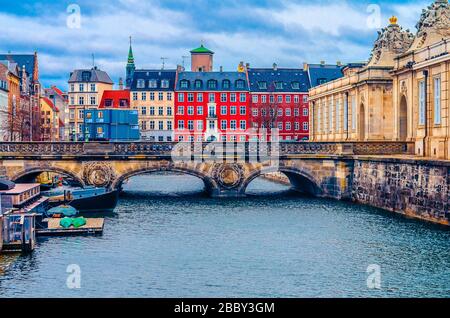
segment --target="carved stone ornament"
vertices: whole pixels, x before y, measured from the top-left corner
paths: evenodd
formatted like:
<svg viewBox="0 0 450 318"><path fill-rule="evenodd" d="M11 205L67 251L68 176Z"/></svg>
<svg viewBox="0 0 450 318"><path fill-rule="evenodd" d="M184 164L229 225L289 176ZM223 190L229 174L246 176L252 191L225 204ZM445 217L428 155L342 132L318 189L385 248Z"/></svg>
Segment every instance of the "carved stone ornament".
<svg viewBox="0 0 450 318"><path fill-rule="evenodd" d="M115 174L113 169L109 163L103 162L94 162L92 163L88 163L84 165L84 173L83 173L86 184L93 185L97 187L105 187L111 185L114 179Z"/></svg>
<svg viewBox="0 0 450 318"><path fill-rule="evenodd" d="M401 92L404 94L408 93L407 92L407 88L406 81L402 81L400 87L401 85Z"/></svg>
<svg viewBox="0 0 450 318"><path fill-rule="evenodd" d="M213 177L220 186L226 189L233 189L238 187L243 181L243 176L244 174L243 169L240 165L236 164L217 164L213 169Z"/></svg>
<svg viewBox="0 0 450 318"><path fill-rule="evenodd" d="M450 37L450 6L447 0L437 0L431 5L426 9L423 10L419 21L416 26L418 30L417 36L420 40L418 46L421 47L426 41L427 37L431 34L437 34L443 38Z"/></svg>

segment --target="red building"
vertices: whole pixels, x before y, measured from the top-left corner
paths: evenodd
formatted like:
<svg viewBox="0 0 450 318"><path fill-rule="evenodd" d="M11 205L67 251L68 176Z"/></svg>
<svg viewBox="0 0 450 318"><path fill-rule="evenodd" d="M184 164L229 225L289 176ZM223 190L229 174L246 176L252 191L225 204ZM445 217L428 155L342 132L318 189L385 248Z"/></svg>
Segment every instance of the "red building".
<svg viewBox="0 0 450 318"><path fill-rule="evenodd" d="M100 109L110 108L117 109L130 109L130 91L128 90L105 90L103 93L101 102L99 106Z"/></svg>
<svg viewBox="0 0 450 318"><path fill-rule="evenodd" d="M248 109L249 94L248 89L248 82L245 73L233 72L180 72L178 76L175 97L175 140L180 141L248 141L248 134L250 115Z"/></svg>
<svg viewBox="0 0 450 318"><path fill-rule="evenodd" d="M251 116L251 127L260 131L259 139L264 140L268 140L274 128L279 130L280 140L287 141L301 141L309 139L309 106L308 99L309 79L307 71L300 69L279 69L275 63L273 68L260 69L252 68L247 69L250 89L249 111ZM261 132L267 130L267 135Z"/></svg>

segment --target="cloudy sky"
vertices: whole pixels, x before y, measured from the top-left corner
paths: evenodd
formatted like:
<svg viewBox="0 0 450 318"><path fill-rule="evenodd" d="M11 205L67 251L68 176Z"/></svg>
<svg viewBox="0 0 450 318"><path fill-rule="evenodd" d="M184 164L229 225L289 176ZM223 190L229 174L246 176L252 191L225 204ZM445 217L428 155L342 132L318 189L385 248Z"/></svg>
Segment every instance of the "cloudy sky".
<svg viewBox="0 0 450 318"><path fill-rule="evenodd" d="M203 41L207 47L215 51L215 67L223 66L226 70L235 70L240 61L245 61L256 67L269 67L275 62L281 67L300 67L304 62L317 63L323 60L328 63L364 61L368 59L373 42L376 38L378 28L386 25L390 16L398 15L400 24L414 32L421 10L430 4L431 0L350 1L256 0L73 0L22 0L18 1L0 0L0 52L29 53L37 50L39 54L41 78L45 86L55 84L66 90L69 72L76 68L91 68L94 53L96 66L107 71L116 83L124 74L130 34L133 38L133 46L137 68L161 68L161 57L167 58L166 66L172 68L182 63L183 57ZM185 64L189 68L189 59Z"/></svg>

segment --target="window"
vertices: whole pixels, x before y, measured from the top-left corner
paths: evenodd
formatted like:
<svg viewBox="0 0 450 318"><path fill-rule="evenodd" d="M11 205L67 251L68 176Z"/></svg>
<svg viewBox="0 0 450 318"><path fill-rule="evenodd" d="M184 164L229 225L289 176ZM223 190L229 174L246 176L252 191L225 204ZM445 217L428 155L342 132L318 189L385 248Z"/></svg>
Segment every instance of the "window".
<svg viewBox="0 0 450 318"><path fill-rule="evenodd" d="M308 96L304 95L303 98L303 103L307 103L308 101Z"/></svg>
<svg viewBox="0 0 450 318"><path fill-rule="evenodd" d="M252 111L252 115L253 117L257 117L258 115L258 109L257 108L253 108Z"/></svg>
<svg viewBox="0 0 450 318"><path fill-rule="evenodd" d="M244 89L245 87L245 82L242 80L237 80L236 83L236 88L239 89Z"/></svg>
<svg viewBox="0 0 450 318"><path fill-rule="evenodd" d="M188 115L192 115L190 116L194 115L194 106L188 106Z"/></svg>
<svg viewBox="0 0 450 318"><path fill-rule="evenodd" d="M279 131L283 130L283 124L284 123L280 122L278 124L278 130L281 130Z"/></svg>
<svg viewBox="0 0 450 318"><path fill-rule="evenodd" d="M178 96L178 102L184 102L184 94L183 93L179 93Z"/></svg>
<svg viewBox="0 0 450 318"><path fill-rule="evenodd" d="M222 93L221 96L221 102L227 102L227 94L226 93Z"/></svg>
<svg viewBox="0 0 450 318"><path fill-rule="evenodd" d="M294 115L295 117L299 117L300 112L299 109L300 108L295 108L294 111Z"/></svg>
<svg viewBox="0 0 450 318"><path fill-rule="evenodd" d="M153 101L155 100L155 94L156 93L152 92L150 94L150 100Z"/></svg>
<svg viewBox="0 0 450 318"><path fill-rule="evenodd" d="M292 82L291 85L292 89L297 90L301 89L300 88L300 83L298 82Z"/></svg>
<svg viewBox="0 0 450 318"><path fill-rule="evenodd" d="M184 130L184 121L182 120L178 120L178 129L180 130Z"/></svg>
<svg viewBox="0 0 450 318"><path fill-rule="evenodd" d="M181 80L180 83L181 90L182 89L188 89L189 87L189 81L185 80Z"/></svg>
<svg viewBox="0 0 450 318"><path fill-rule="evenodd" d="M275 96L274 95L270 95L269 102L272 104L276 103L275 102Z"/></svg>
<svg viewBox="0 0 450 318"><path fill-rule="evenodd" d="M308 122L304 122L303 125L303 129L304 131L308 131L309 129L309 123Z"/></svg>
<svg viewBox="0 0 450 318"><path fill-rule="evenodd" d="M237 97L236 93L231 93L230 96L230 102L237 102Z"/></svg>
<svg viewBox="0 0 450 318"><path fill-rule="evenodd" d="M240 115L246 115L246 106L241 106L240 109Z"/></svg>
<svg viewBox="0 0 450 318"><path fill-rule="evenodd" d="M70 99L70 104L73 105L75 104L75 98L72 96Z"/></svg>
<svg viewBox="0 0 450 318"><path fill-rule="evenodd" d="M230 123L230 129L232 130L236 130L237 128L237 121L235 120L231 120Z"/></svg>
<svg viewBox="0 0 450 318"><path fill-rule="evenodd" d="M82 81L85 82L89 82L91 77L91 72L87 71L83 71L82 74Z"/></svg>
<svg viewBox="0 0 450 318"><path fill-rule="evenodd" d="M210 93L208 97L208 101L211 103L214 103L215 101L215 95L214 93Z"/></svg>
<svg viewBox="0 0 450 318"><path fill-rule="evenodd" d="M440 125L441 123L441 79L439 78L435 78L434 81L434 124L436 125Z"/></svg>
<svg viewBox="0 0 450 318"><path fill-rule="evenodd" d="M231 86L231 84L229 80L223 80L222 84L222 88L225 90L229 90Z"/></svg>
<svg viewBox="0 0 450 318"><path fill-rule="evenodd" d="M140 89L146 88L145 87L145 80L141 79L138 79L137 82L137 88Z"/></svg>
<svg viewBox="0 0 450 318"><path fill-rule="evenodd" d="M262 95L261 98L261 103L263 103L263 104L267 102L267 96L266 95Z"/></svg>
<svg viewBox="0 0 450 318"><path fill-rule="evenodd" d="M235 106L231 106L230 109L230 115L236 115L237 113L237 107Z"/></svg>
<svg viewBox="0 0 450 318"><path fill-rule="evenodd" d="M74 109L70 109L69 114L69 118L72 120L75 118Z"/></svg>
<svg viewBox="0 0 450 318"><path fill-rule="evenodd" d="M295 129L296 131L300 130L300 123L299 122L295 122Z"/></svg>
<svg viewBox="0 0 450 318"><path fill-rule="evenodd" d="M70 91L73 92L75 91L75 86L76 85L72 84L70 86Z"/></svg>
<svg viewBox="0 0 450 318"><path fill-rule="evenodd" d="M79 98L79 105L84 105L84 98L85 97L81 96Z"/></svg>
<svg viewBox="0 0 450 318"><path fill-rule="evenodd" d="M240 102L246 102L246 93L240 93Z"/></svg>
<svg viewBox="0 0 450 318"><path fill-rule="evenodd" d="M151 116L155 116L155 108L156 107L152 106L150 108L150 114Z"/></svg>
<svg viewBox="0 0 450 318"><path fill-rule="evenodd" d="M173 111L172 113L172 107L170 106L168 107L167 108L167 116L172 116Z"/></svg>
<svg viewBox="0 0 450 318"><path fill-rule="evenodd" d="M163 107L159 107L158 110L158 114L159 116L163 116L164 114L164 108Z"/></svg>
<svg viewBox="0 0 450 318"><path fill-rule="evenodd" d="M252 98L252 102L256 104L257 102L258 104L259 99L258 95L253 95Z"/></svg>
<svg viewBox="0 0 450 318"><path fill-rule="evenodd" d="M165 79L164 78L161 82L161 88L165 89L169 88L170 82L169 80Z"/></svg>
<svg viewBox="0 0 450 318"><path fill-rule="evenodd" d="M286 122L286 130L290 131L291 129L291 123L290 122Z"/></svg>
<svg viewBox="0 0 450 318"><path fill-rule="evenodd" d="M291 103L292 101L292 96L290 95L286 95L285 97L286 103Z"/></svg>
<svg viewBox="0 0 450 318"><path fill-rule="evenodd" d="M120 99L119 102L119 107L126 107L130 106L127 104L129 104L127 99Z"/></svg>
<svg viewBox="0 0 450 318"><path fill-rule="evenodd" d="M194 102L194 94L192 93L188 93L188 102Z"/></svg>
<svg viewBox="0 0 450 318"><path fill-rule="evenodd" d="M79 92L84 92L84 84L79 84Z"/></svg>
<svg viewBox="0 0 450 318"><path fill-rule="evenodd" d="M259 81L261 82L258 82L258 85L259 89L263 90L267 89L267 82L263 81Z"/></svg>
<svg viewBox="0 0 450 318"><path fill-rule="evenodd" d="M184 140L184 136L178 136L178 140L179 142L183 142Z"/></svg>
<svg viewBox="0 0 450 318"><path fill-rule="evenodd" d="M286 111L286 117L291 117L292 116L292 112L290 108L286 108L285 113Z"/></svg>
<svg viewBox="0 0 450 318"><path fill-rule="evenodd" d="M172 101L172 94L173 93L169 92L167 94L167 99L168 101Z"/></svg>
<svg viewBox="0 0 450 318"><path fill-rule="evenodd" d="M159 131L160 130L164 130L164 122L163 121L159 121L158 124Z"/></svg>
<svg viewBox="0 0 450 318"><path fill-rule="evenodd" d="M317 108L317 122L318 120L317 127L317 131L320 132L321 132L322 128L321 127L321 119L322 113L321 115L322 105L318 105Z"/></svg>
<svg viewBox="0 0 450 318"><path fill-rule="evenodd" d="M173 129L172 125L173 127L173 125L172 121L167 121L167 130L171 131Z"/></svg>
<svg viewBox="0 0 450 318"><path fill-rule="evenodd" d="M106 99L105 102L105 107L112 107L113 105L113 100L111 99Z"/></svg>
<svg viewBox="0 0 450 318"><path fill-rule="evenodd" d="M146 101L147 97L147 95L144 91L142 94L141 92L141 99L142 101Z"/></svg>
<svg viewBox="0 0 450 318"><path fill-rule="evenodd" d="M280 110L279 108L277 112L278 116L278 117L282 117L283 115L283 109L280 108Z"/></svg>
<svg viewBox="0 0 450 318"><path fill-rule="evenodd" d="M158 100L161 101L165 100L164 99L164 95L163 92L159 92L158 96Z"/></svg>
<svg viewBox="0 0 450 318"><path fill-rule="evenodd" d="M188 130L193 131L194 129L194 122L193 120L189 120L188 123Z"/></svg>
<svg viewBox="0 0 450 318"><path fill-rule="evenodd" d="M147 131L147 122L146 121L142 121L141 124L141 129L145 131L146 129Z"/></svg>
<svg viewBox="0 0 450 318"><path fill-rule="evenodd" d="M329 126L328 128L331 133L333 130L333 101L334 100L330 99L329 108L328 117L329 115Z"/></svg>
<svg viewBox="0 0 450 318"><path fill-rule="evenodd" d="M201 80L197 80L194 82L195 88L196 89L202 89L203 85L203 82Z"/></svg>
<svg viewBox="0 0 450 318"><path fill-rule="evenodd" d="M155 122L154 121L150 121L150 130L155 130Z"/></svg>
<svg viewBox="0 0 450 318"><path fill-rule="evenodd" d="M199 131L203 131L203 122L202 120L198 120L197 123L197 130Z"/></svg>
<svg viewBox="0 0 450 318"><path fill-rule="evenodd" d="M138 99L138 93L137 92L133 92L133 101L137 101Z"/></svg>
<svg viewBox="0 0 450 318"><path fill-rule="evenodd" d="M221 115L227 115L227 106L221 106Z"/></svg>
<svg viewBox="0 0 450 318"><path fill-rule="evenodd" d="M421 81L420 83L419 81L419 125L425 125L425 85L425 81Z"/></svg>
<svg viewBox="0 0 450 318"><path fill-rule="evenodd" d="M197 93L197 102L203 102L203 93Z"/></svg>
<svg viewBox="0 0 450 318"><path fill-rule="evenodd" d="M177 114L180 115L184 115L184 106L178 106Z"/></svg>
<svg viewBox="0 0 450 318"><path fill-rule="evenodd" d="M203 115L203 106L197 106L197 115Z"/></svg>
<svg viewBox="0 0 450 318"><path fill-rule="evenodd" d="M246 122L245 120L241 120L240 123L240 129L242 130L246 130L247 128Z"/></svg>
<svg viewBox="0 0 450 318"><path fill-rule="evenodd" d="M357 106L356 105L356 96L352 96L352 130L356 130L356 121L357 116L356 111Z"/></svg>
<svg viewBox="0 0 450 318"><path fill-rule="evenodd" d="M90 99L90 105L96 105L96 97L95 96L91 96Z"/></svg>
<svg viewBox="0 0 450 318"><path fill-rule="evenodd" d="M348 131L348 96L344 95L344 131Z"/></svg>
<svg viewBox="0 0 450 318"><path fill-rule="evenodd" d="M96 84L90 84L90 90L91 92L95 92L96 90Z"/></svg>
<svg viewBox="0 0 450 318"><path fill-rule="evenodd" d="M278 95L277 97L277 101L278 103L282 103L283 101L283 96L282 95Z"/></svg>
<svg viewBox="0 0 450 318"><path fill-rule="evenodd" d="M215 80L209 80L207 83L208 88L209 90L213 90L217 89L217 81Z"/></svg>
<svg viewBox="0 0 450 318"><path fill-rule="evenodd" d="M79 110L78 113L78 118L80 119L84 119L84 111L83 110Z"/></svg>
<svg viewBox="0 0 450 318"><path fill-rule="evenodd" d="M336 111L335 115L336 123L335 129L336 127L336 132L340 132L340 106L340 99L338 98L335 103Z"/></svg>
<svg viewBox="0 0 450 318"><path fill-rule="evenodd" d="M227 129L227 122L226 120L222 120L221 123L221 129L222 131L226 131Z"/></svg>
<svg viewBox="0 0 450 318"><path fill-rule="evenodd" d="M275 87L278 91L279 90L283 89L283 82L275 82Z"/></svg>
<svg viewBox="0 0 450 318"><path fill-rule="evenodd" d="M143 106L141 109L141 115L146 115L147 113L147 107Z"/></svg>

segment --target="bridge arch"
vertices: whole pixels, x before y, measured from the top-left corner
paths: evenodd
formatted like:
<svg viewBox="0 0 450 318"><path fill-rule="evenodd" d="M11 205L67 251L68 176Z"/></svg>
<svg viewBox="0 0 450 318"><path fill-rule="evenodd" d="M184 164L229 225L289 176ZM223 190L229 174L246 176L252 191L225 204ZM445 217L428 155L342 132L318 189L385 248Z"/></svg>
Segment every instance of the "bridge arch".
<svg viewBox="0 0 450 318"><path fill-rule="evenodd" d="M292 187L297 190L309 195L316 196L323 196L324 191L320 184L321 183L308 172L301 169L284 167L283 168L279 168L277 172L283 173L289 180ZM259 170L250 175L243 183L238 191L244 195L247 189L251 182L260 177L266 174L263 171Z"/></svg>
<svg viewBox="0 0 450 318"><path fill-rule="evenodd" d="M45 172L49 172L59 174L70 177L78 182L83 187L86 185L83 179L79 177L76 173L68 170L56 167L36 167L34 168L30 168L22 170L14 174L10 179L14 182L25 182L37 178L41 174Z"/></svg>
<svg viewBox="0 0 450 318"><path fill-rule="evenodd" d="M136 176L162 172L176 173L194 176L200 179L204 182L206 192L210 192L217 188L217 185L215 181L207 175L199 171L184 168L176 167L165 168L151 167L147 167L145 168L141 168L128 171L122 174L115 179L111 185L111 188L115 190L121 189L123 183L127 180L131 178Z"/></svg>

